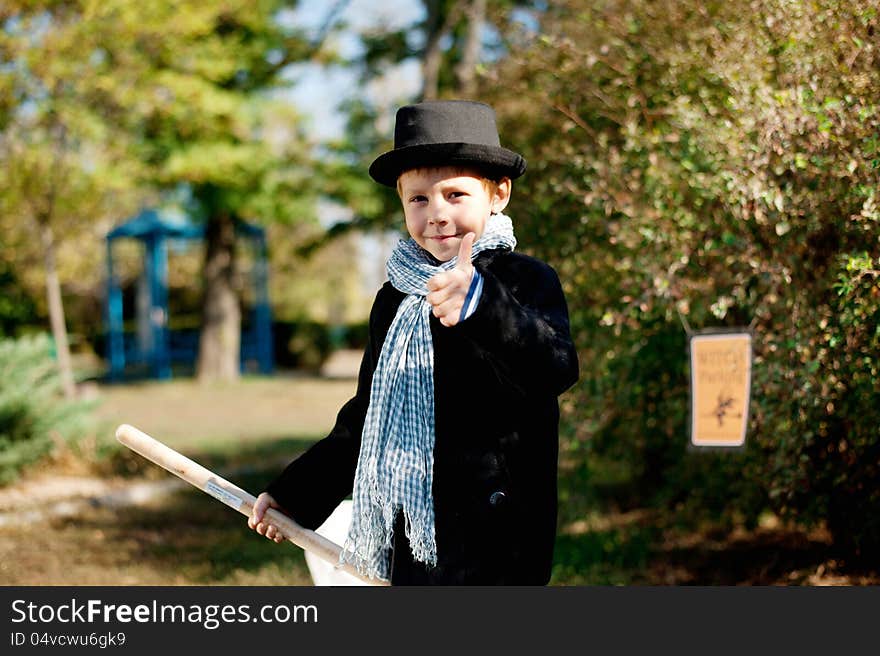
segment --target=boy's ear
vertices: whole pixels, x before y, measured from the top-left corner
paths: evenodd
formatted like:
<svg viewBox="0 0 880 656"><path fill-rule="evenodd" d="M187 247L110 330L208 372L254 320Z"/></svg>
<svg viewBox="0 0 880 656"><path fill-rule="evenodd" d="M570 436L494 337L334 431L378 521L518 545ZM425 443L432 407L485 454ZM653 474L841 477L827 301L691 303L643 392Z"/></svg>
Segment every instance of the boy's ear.
<svg viewBox="0 0 880 656"><path fill-rule="evenodd" d="M512 180L508 177L504 177L498 182L494 193L491 200L491 209L492 213L500 213L505 209L509 201L512 190Z"/></svg>

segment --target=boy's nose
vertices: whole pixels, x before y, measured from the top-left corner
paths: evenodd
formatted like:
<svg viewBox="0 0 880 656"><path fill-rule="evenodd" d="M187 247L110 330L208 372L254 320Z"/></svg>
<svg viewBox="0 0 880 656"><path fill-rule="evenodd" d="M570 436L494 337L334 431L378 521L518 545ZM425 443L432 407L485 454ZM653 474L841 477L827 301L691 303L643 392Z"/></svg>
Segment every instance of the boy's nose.
<svg viewBox="0 0 880 656"><path fill-rule="evenodd" d="M440 225L444 225L449 222L448 218L442 215L436 215L429 218L429 223Z"/></svg>

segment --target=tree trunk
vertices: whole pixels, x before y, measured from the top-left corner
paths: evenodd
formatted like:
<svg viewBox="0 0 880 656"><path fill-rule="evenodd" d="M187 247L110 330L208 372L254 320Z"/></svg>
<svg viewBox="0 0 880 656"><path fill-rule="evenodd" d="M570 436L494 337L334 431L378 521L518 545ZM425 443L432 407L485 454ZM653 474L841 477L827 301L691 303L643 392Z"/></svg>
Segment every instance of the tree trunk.
<svg viewBox="0 0 880 656"><path fill-rule="evenodd" d="M441 13L442 0L426 0L425 5L428 14L426 24L426 42L422 60L423 83L422 100L431 100L437 98L439 83L439 73L442 60L441 39L443 35L444 22Z"/></svg>
<svg viewBox="0 0 880 656"><path fill-rule="evenodd" d="M460 96L471 99L476 94L477 88L476 70L481 50L481 32L485 19L487 5L486 0L471 0L465 10L467 21L467 30L464 44L462 50L462 57L455 70L457 91Z"/></svg>
<svg viewBox="0 0 880 656"><path fill-rule="evenodd" d="M466 0L457 0L448 6L444 0L425 0L424 4L427 12L427 19L425 23L425 33L426 39L425 48L422 54L422 65L423 79L422 100L429 100L435 99L439 96L440 74L444 56L442 45L444 38L450 35L453 29L460 19L465 8ZM477 4L483 4L482 14L485 15L485 0L476 0ZM472 8L471 3L467 3L469 12ZM477 41L479 46L479 34L477 34Z"/></svg>
<svg viewBox="0 0 880 656"><path fill-rule="evenodd" d="M76 389L72 367L61 292L55 257L55 250L53 233L48 221L40 221L41 238L44 254L47 298L51 329L55 345L56 354L63 391L66 399L73 399L76 395Z"/></svg>
<svg viewBox="0 0 880 656"><path fill-rule="evenodd" d="M232 217L224 212L211 217L206 226L206 253L203 273L204 287L202 318L197 374L199 382L219 381L234 381L239 378L240 362L241 315L235 281L235 229Z"/></svg>

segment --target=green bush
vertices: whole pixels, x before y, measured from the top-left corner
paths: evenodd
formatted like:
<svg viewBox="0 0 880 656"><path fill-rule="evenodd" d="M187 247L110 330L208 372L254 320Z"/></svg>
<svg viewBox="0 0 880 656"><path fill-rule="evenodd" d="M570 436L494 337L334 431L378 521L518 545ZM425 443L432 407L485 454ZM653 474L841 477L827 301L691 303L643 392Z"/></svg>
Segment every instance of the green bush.
<svg viewBox="0 0 880 656"><path fill-rule="evenodd" d="M745 13L739 3L666 0L564 0L547 6L538 37L507 59L486 82L510 146L526 154L530 172L519 182L511 210L522 245L555 265L565 286L582 365L582 381L572 392L562 434L602 456L620 458L635 473L642 502L669 508L683 517L743 518L752 523L765 508L805 525L825 523L847 554L880 554L880 375L880 217L877 182L880 171L880 55L876 35L880 27L877 3L822 1L810 3L758 0ZM751 414L745 451L696 453L687 449L688 386L685 335L678 312L696 329L752 325L755 351Z"/></svg>
<svg viewBox="0 0 880 656"><path fill-rule="evenodd" d="M90 409L92 404L81 401L67 401L63 398L57 366L52 356L52 343L48 336L41 334L22 338L0 340L0 485L15 480L23 467L49 454L57 444L71 444L88 433L91 423Z"/></svg>

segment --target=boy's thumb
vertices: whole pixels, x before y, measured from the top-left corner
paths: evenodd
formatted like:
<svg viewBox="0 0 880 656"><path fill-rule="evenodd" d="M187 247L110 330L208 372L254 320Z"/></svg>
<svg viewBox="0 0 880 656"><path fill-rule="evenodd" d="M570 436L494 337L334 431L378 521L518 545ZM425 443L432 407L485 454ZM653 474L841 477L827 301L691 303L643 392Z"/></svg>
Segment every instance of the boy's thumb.
<svg viewBox="0 0 880 656"><path fill-rule="evenodd" d="M475 239L475 233L469 232L462 239L457 260L457 268L471 268L471 262L472 250Z"/></svg>

